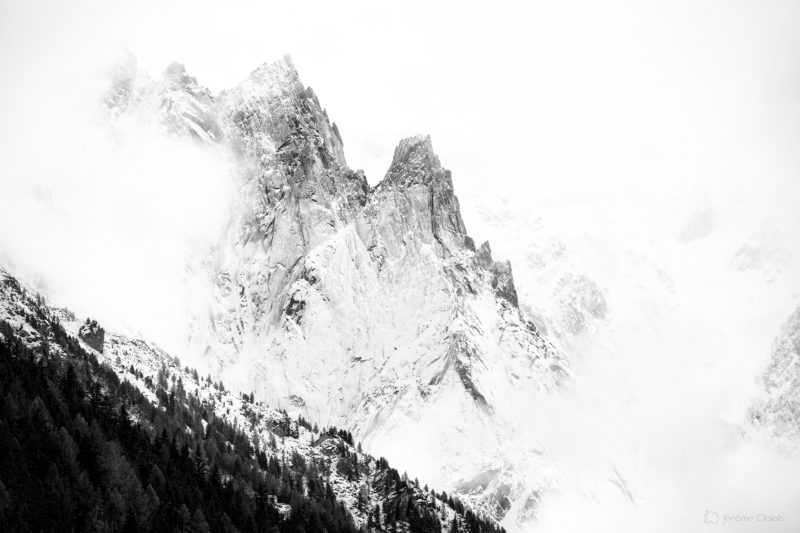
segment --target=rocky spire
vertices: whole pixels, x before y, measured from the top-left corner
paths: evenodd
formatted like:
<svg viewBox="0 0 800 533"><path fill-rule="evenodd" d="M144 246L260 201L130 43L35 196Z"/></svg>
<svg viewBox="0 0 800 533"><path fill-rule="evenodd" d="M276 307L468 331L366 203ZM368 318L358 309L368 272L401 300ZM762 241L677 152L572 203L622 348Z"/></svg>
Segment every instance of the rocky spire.
<svg viewBox="0 0 800 533"><path fill-rule="evenodd" d="M376 190L379 196L383 193L392 194L392 192L408 196L414 200L407 204L413 206L414 213L405 213L413 218L418 218L422 224L429 227L431 237L446 250L452 250L465 245L466 231L460 212L459 202L454 193L450 170L442 168L438 157L434 153L430 136L417 135L401 140L395 151L393 160L385 177Z"/></svg>
<svg viewBox="0 0 800 533"><path fill-rule="evenodd" d="M303 92L304 88L298 73L290 56L287 54L277 61L264 63L255 69L249 76L249 80L260 86L269 88L274 93L289 93L297 95Z"/></svg>
<svg viewBox="0 0 800 533"><path fill-rule="evenodd" d="M427 185L438 178L450 181L450 172L441 168L439 159L434 153L430 135L417 135L401 140L395 150L392 162L383 182L401 184L405 185L420 184Z"/></svg>
<svg viewBox="0 0 800 533"><path fill-rule="evenodd" d="M475 259L476 263L491 273L491 285L494 291L497 296L504 299L514 306L518 307L518 298L515 287L514 282L511 265L509 261L495 261L492 256L491 248L489 242L485 241L478 249L475 255Z"/></svg>
<svg viewBox="0 0 800 533"><path fill-rule="evenodd" d="M246 80L225 96L226 106L237 130L236 135L242 139L246 151L253 150L254 160L262 160L264 155L277 151L283 159L301 157L307 170L308 164L318 159L321 166L327 169L331 167L346 167L342 141L337 128L330 121L313 90L304 86L290 57L286 55L278 61L263 64L254 70Z"/></svg>

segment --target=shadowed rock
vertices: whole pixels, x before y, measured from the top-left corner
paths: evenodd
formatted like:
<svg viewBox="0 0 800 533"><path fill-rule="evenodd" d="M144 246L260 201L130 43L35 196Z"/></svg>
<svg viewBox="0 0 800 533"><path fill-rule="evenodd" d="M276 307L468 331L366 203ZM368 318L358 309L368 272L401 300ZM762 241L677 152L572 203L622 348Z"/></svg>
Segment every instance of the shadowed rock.
<svg viewBox="0 0 800 533"><path fill-rule="evenodd" d="M105 333L103 328L99 326L96 320L91 320L87 318L85 323L79 328L79 336L92 348L99 352L103 353Z"/></svg>

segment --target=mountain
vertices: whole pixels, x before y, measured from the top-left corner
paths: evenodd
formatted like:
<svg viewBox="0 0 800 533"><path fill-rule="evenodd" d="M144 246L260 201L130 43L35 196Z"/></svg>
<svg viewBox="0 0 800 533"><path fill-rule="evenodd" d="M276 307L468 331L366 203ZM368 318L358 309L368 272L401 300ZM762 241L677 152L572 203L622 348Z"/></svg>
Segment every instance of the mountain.
<svg viewBox="0 0 800 533"><path fill-rule="evenodd" d="M302 418L294 419L243 394L230 393L222 383L203 377L150 343L102 329L95 321L79 322L69 310L49 308L43 298L0 269L0 469L0 518L5 530L240 531L380 531L501 533L493 520L480 517L452 496L434 491L390 467L386 459L364 454L349 432L331 427L320 429Z"/></svg>
<svg viewBox="0 0 800 533"><path fill-rule="evenodd" d="M289 57L260 67L236 87L213 97L178 65L171 65L159 80L149 81L142 76L116 75L108 105L112 115L138 116L161 122L166 130L229 151L238 194L230 207L230 222L215 248L187 271L187 352L241 390L253 390L256 398L320 423L346 428L370 449L460 495L478 509L510 524L533 517L542 494L552 483L553 462L525 429L543 397L559 390L570 369L563 355L520 309L510 263L494 260L488 242L476 247L466 231L450 172L442 167L428 136L415 136L400 141L386 176L372 188L363 173L347 167L342 138L313 91L303 85Z"/></svg>

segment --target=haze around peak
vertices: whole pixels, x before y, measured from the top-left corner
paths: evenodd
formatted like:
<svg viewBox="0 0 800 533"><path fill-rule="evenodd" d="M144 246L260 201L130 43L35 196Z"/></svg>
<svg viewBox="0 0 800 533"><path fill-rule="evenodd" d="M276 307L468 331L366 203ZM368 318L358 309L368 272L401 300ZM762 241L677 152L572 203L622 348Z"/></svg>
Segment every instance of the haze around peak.
<svg viewBox="0 0 800 533"><path fill-rule="evenodd" d="M231 2L224 10L205 2L3 2L0 6L0 112L5 119L0 127L0 261L11 261L61 303L140 332L179 354L182 339L174 335L182 318L175 289L187 256L205 248L223 226L228 164L223 155L170 137L134 121L111 135L94 110L117 46L124 42L150 76L158 77L173 60L215 94L234 87L260 65L290 53L304 84L312 86L340 131L350 166L364 169L373 186L388 172L398 140L420 132L430 133L443 166L450 170L466 224L477 243L489 239L497 259L511 258L521 305L536 309L544 296L542 271L526 272L522 262L549 262L563 251L608 292L611 312L625 318L618 331L637 331L632 343L610 333L594 345L573 350L585 388L578 399L536 413L542 419L557 411L556 428L535 426L530 434L548 441L567 474L611 487L605 476L610 458L630 482L639 507L590 505L567 490L547 508L541 526L544 531L626 530L702 530L704 505L718 512L782 512L798 489L797 463L749 445L741 449L736 426L774 333L800 298L797 282L800 175L799 3L790 0L641 2L584 0L530 4L404 3L403 8L371 2L340 3ZM640 309L664 328L656 333L639 327ZM785 531L800 519L789 515L771 531ZM666 311L649 307L648 297L668 306ZM590 455L574 442L593 442Z"/></svg>
<svg viewBox="0 0 800 533"><path fill-rule="evenodd" d="M641 3L620 1L541 3L522 8L501 1L490 9L476 4L409 5L401 10L366 2L314 3L298 8L284 2L232 2L227 10L210 9L204 2L138 3L135 7L113 2L52 3L46 11L53 17L40 17L22 3L4 4L3 63L9 73L41 65L54 72L51 63L82 69L110 49L112 43L126 42L143 69L158 75L172 60L186 64L188 72L215 93L234 86L257 66L290 53L305 84L313 86L341 130L353 168L364 168L372 185L383 178L398 140L420 131L432 134L440 157L459 179L462 194L485 187L488 175L497 189L535 182L537 197L543 188L540 176L548 176L546 189L559 201L589 194L589 188L621 187L648 190L745 188L756 172L762 181L787 180L796 166L792 155L800 106L793 90L800 38L788 22L798 16L796 2L776 0L764 4L701 2Z"/></svg>

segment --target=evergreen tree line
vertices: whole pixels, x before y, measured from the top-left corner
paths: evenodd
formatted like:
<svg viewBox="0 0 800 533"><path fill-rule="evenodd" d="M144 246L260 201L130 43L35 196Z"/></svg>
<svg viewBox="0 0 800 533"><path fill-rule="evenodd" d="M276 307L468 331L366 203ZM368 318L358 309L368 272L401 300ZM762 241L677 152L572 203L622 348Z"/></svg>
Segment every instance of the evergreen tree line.
<svg viewBox="0 0 800 533"><path fill-rule="evenodd" d="M288 456L278 454L275 436L297 438L300 426L319 434L316 445L334 437L338 442L336 472L347 481L361 484L356 506L368 516L366 530L396 532L404 522L412 533L442 533L446 504L458 514L443 529L461 533L505 533L493 522L475 514L457 499L420 486L389 466L385 458L374 460L355 451L353 435L333 427L319 431L301 416L295 423L284 411L280 420L273 423L266 448L214 413L214 406L184 391L182 379L171 376L166 368L143 380L158 400L158 406L148 400L140 391L86 351L63 327L37 294L33 299L10 277L2 281L26 300L33 313L23 312L23 317L41 335L37 346L5 322L0 320L0 530L6 531L208 531L326 532L357 531L351 516L328 482L329 468L324 461L293 452ZM143 374L132 366L127 371L141 379ZM200 383L195 370L186 375ZM280 514L278 502L291 512ZM215 389L223 391L222 384L212 383Z"/></svg>
<svg viewBox="0 0 800 533"><path fill-rule="evenodd" d="M242 433L218 418L211 418L194 395L183 405L172 391L163 398L166 409L157 409L128 382L120 382L116 375L75 343L63 345L68 358L50 357L44 348L32 350L18 339L8 322L0 322L0 523L5 531L187 531L356 532L351 516L319 473L304 472L254 449ZM279 513L275 501L292 506L288 518ZM132 425L128 414L135 411L143 422ZM202 430L204 416L210 420ZM187 425L195 431L182 431Z"/></svg>
<svg viewBox="0 0 800 533"><path fill-rule="evenodd" d="M374 527L389 531L397 531L397 523L401 521L408 523L411 531L442 532L441 520L445 515L444 511L439 517L438 512L444 510L446 506L456 512L448 526L450 533L505 533L505 529L488 519L475 513L455 497L449 496L444 492L438 494L430 488L431 500L437 500L441 502L438 507L422 496L430 489L420 489L418 480L410 481L405 473L401 475L396 469L391 467L386 459L382 457L375 460L376 475L372 490L382 494L382 510L376 506L368 518L368 528Z"/></svg>

